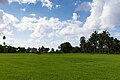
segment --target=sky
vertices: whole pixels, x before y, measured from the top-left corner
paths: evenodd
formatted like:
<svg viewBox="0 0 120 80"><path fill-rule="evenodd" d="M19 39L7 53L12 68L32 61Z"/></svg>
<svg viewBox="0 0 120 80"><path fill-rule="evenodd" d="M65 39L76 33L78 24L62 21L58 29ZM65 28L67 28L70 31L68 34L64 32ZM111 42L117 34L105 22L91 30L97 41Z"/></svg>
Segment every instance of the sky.
<svg viewBox="0 0 120 80"><path fill-rule="evenodd" d="M2 38L4 34L6 37L6 45L9 45L17 47L19 46L24 47L40 47L43 45L46 47L53 48L57 48L61 43L65 42L69 42L74 46L79 46L79 40L81 36L85 36L87 40L92 33L95 30L99 32L106 30L110 32L111 36L120 39L120 0L0 0L0 44L3 44L3 40Z"/></svg>

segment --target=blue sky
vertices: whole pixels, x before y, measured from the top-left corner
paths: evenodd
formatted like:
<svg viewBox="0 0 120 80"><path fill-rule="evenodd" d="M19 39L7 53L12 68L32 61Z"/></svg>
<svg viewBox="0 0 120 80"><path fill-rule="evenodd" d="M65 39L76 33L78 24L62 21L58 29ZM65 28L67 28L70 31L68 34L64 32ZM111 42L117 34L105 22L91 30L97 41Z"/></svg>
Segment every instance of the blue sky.
<svg viewBox="0 0 120 80"><path fill-rule="evenodd" d="M24 3L19 4L18 2L14 2L8 5L0 5L0 8L8 13L12 14L18 18L20 19L21 18L24 16L28 16L30 14L35 14L39 17L42 16L40 17L47 16L48 18L52 17L56 17L60 19L61 20L66 20L71 18L72 14L75 10L75 8L78 6L74 4L78 2L78 4L84 2L89 2L87 1L91 2L91 0L50 0L56 5L60 5L60 7L56 8L55 7L50 10L50 9L47 8L49 7L42 7L42 3L39 1L37 1L37 2L33 4L34 3L31 3L27 4L29 3L22 4ZM88 17L89 13L90 14L89 12L81 11L80 12L76 12L80 15L81 15L81 20L84 20L85 22L85 18ZM21 9L24 9L25 7L26 11L21 11Z"/></svg>
<svg viewBox="0 0 120 80"><path fill-rule="evenodd" d="M33 47L41 47L43 44L46 48L47 47L53 48L51 47L57 48L60 43L67 41L72 42L70 43L74 46L79 46L79 38L84 35L87 39L93 31L96 30L99 32L103 30L106 30L110 31L111 35L120 39L120 27L119 29L120 24L120 20L119 15L120 11L119 6L120 8L120 0L115 1L113 0L64 0L1 0L0 3L0 23L1 28L0 29L1 33L0 34L2 40L2 35L6 35L7 39L6 40L7 45L17 46L22 46L27 48L28 46ZM1 40L1 45L3 41ZM114 10L117 9L117 11Z"/></svg>

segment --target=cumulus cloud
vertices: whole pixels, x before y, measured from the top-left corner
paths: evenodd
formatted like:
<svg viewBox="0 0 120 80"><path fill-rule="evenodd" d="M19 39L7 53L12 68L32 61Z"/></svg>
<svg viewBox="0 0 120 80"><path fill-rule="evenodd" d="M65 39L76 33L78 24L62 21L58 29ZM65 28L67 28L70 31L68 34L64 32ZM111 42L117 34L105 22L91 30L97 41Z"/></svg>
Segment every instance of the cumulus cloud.
<svg viewBox="0 0 120 80"><path fill-rule="evenodd" d="M49 29L50 28L54 30L60 29L62 27L61 24L61 23L58 18L53 18L52 16L49 20L47 17L41 17L37 19L38 18L30 17L23 17L20 23L18 24L16 24L16 28L18 28L20 30L24 30L28 29L29 30L37 30L34 32L39 32L43 33L45 29L47 31L46 29Z"/></svg>
<svg viewBox="0 0 120 80"><path fill-rule="evenodd" d="M79 34L81 30L81 29L78 23L68 23L67 26L60 31L60 35L65 36L75 35L79 35Z"/></svg>
<svg viewBox="0 0 120 80"><path fill-rule="evenodd" d="M15 27L19 30L21 31L26 30L33 30L33 26L34 28L37 24L35 23L37 23L37 19L35 18L27 17L23 17L21 21L20 20L19 24L16 24Z"/></svg>
<svg viewBox="0 0 120 80"><path fill-rule="evenodd" d="M91 2L83 2L79 4L75 4L78 6L75 8L75 12L80 11L90 11L91 9Z"/></svg>
<svg viewBox="0 0 120 80"><path fill-rule="evenodd" d="M49 19L46 17L39 17L38 19L34 17L23 17L20 23L15 26L17 28L20 30L26 30L26 29L34 31L31 36L34 37L38 37L48 33L55 32L60 32L60 34L66 34L64 33L71 34L71 33L74 34L75 32L79 32L79 29L82 23L83 22L78 21L77 18L78 20L78 15L75 13L74 12L71 20L61 21L57 18L52 17Z"/></svg>
<svg viewBox="0 0 120 80"><path fill-rule="evenodd" d="M59 41L59 43L65 41L69 40L69 41L73 39L77 39L75 38L76 36L78 40L78 37L82 30L81 31L82 22L81 22L77 20L78 16L76 13L73 13L73 15L71 19L70 20L60 21L59 18L55 18L53 17L49 18L45 17L41 17L37 18L33 17L23 17L20 22L21 23L16 24L16 26L15 26L18 30L22 31L29 30L33 33L30 34L30 40L29 38L28 42L33 41L37 43L44 43L42 44L46 45L45 42L49 42L49 44L56 42L58 39ZM69 38L73 37L72 38L72 39ZM58 45L57 43L56 45Z"/></svg>
<svg viewBox="0 0 120 80"><path fill-rule="evenodd" d="M3 40L3 38L2 40L3 35L7 36L7 39L6 44L10 45L11 41L13 44L13 40L14 41L12 36L14 35L12 33L14 32L10 29L14 28L12 27L15 26L16 23L20 21L14 16L5 12L2 10L0 10L0 44L2 44Z"/></svg>
<svg viewBox="0 0 120 80"><path fill-rule="evenodd" d="M51 17L52 18L42 17L38 18L40 19L35 18L25 17L21 20L21 23L16 26L18 28L22 30L26 30L27 29L32 31L32 34L30 36L33 41L36 40L38 40L35 42L38 42L44 39L43 44L45 44L44 41L48 42L50 41L51 43L56 41L59 40L59 42L65 41L69 41L73 43L75 41L79 40L79 38L82 34L83 35L86 37L90 36L91 33L95 30L101 30L112 29L120 26L120 8L119 10L120 4L120 0L102 0L93 0L93 2L91 4L91 11L90 9L91 14L90 15L86 20L84 24L80 21L78 20L79 16L75 13L73 13L72 18L69 20L61 21L57 18ZM117 34L119 32L118 30Z"/></svg>
<svg viewBox="0 0 120 80"><path fill-rule="evenodd" d="M100 21L101 28L111 27L115 27L120 26L120 14L119 16L120 12L120 8L119 10L120 4L120 0L114 1L115 0L111 0L109 1L105 1L104 7L103 8L103 12L102 12L100 17L101 23Z"/></svg>
<svg viewBox="0 0 120 80"><path fill-rule="evenodd" d="M120 12L120 8L119 10L120 4L120 0L93 0L92 4L91 13L91 14L87 19L84 25L83 26L83 30L86 32L87 31L91 32L95 30L104 30L114 28L120 26L120 14L119 16Z"/></svg>
<svg viewBox="0 0 120 80"><path fill-rule="evenodd" d="M91 8L90 12L91 12L90 16L88 17L84 23L84 24L80 21L78 20L79 16L77 13L73 13L73 14L69 20L61 21L57 18L52 17L50 18L44 17L34 18L35 14L30 14L30 16L28 17L24 16L21 20L19 20L12 15L9 14L4 12L3 10L0 10L0 34L2 34L4 30L9 30L9 29L11 25L13 26L20 31L24 31L27 30L31 32L32 33L28 36L31 38L26 41L25 44L31 46L33 45L40 46L40 44L42 45L49 46L47 47L53 46L54 43L57 47L61 42L65 41L69 41L73 44L78 44L79 42L79 37L83 35L86 37L91 35L90 34L95 30L101 30L112 29L120 26L120 8L119 10L120 4L120 0L93 0L93 2L91 4ZM117 30L116 34L118 34L115 36L119 36L119 30ZM51 9L53 7L52 5ZM12 35L12 32L11 33ZM19 41L18 42L19 44ZM75 42L77 43L74 43ZM46 44L47 43L49 44Z"/></svg>
<svg viewBox="0 0 120 80"><path fill-rule="evenodd" d="M0 34L4 32L3 31L10 28L10 27L15 25L17 21L18 23L19 20L17 18L10 14L6 13L2 10L0 10Z"/></svg>

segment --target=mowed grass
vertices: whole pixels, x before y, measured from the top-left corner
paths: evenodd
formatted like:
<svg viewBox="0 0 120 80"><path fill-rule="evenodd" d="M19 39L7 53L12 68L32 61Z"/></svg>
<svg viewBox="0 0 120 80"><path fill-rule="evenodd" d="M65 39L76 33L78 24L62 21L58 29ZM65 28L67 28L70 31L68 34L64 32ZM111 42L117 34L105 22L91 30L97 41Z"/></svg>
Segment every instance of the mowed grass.
<svg viewBox="0 0 120 80"><path fill-rule="evenodd" d="M38 55L34 54L0 54L0 80L120 80L120 55L114 55L96 54L93 55L89 54L42 54Z"/></svg>

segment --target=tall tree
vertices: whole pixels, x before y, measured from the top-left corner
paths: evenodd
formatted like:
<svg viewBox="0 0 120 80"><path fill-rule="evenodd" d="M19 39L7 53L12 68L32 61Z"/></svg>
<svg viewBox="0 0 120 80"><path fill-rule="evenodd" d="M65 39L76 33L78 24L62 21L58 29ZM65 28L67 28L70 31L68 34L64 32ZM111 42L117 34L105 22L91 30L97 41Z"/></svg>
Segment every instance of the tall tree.
<svg viewBox="0 0 120 80"><path fill-rule="evenodd" d="M44 53L44 49L45 49L43 45L41 48L41 53Z"/></svg>
<svg viewBox="0 0 120 80"><path fill-rule="evenodd" d="M86 41L84 36L83 35L80 39L80 48L82 53L86 52L85 51L85 47Z"/></svg>
<svg viewBox="0 0 120 80"><path fill-rule="evenodd" d="M5 49L6 49L5 42L6 41L3 42L4 48L4 54L6 52ZM6 38L6 36L3 36L3 40L7 39Z"/></svg>
<svg viewBox="0 0 120 80"><path fill-rule="evenodd" d="M85 52L90 53L94 52L93 51L92 52L93 48L89 40L87 42L86 40L85 47Z"/></svg>
<svg viewBox="0 0 120 80"><path fill-rule="evenodd" d="M41 53L41 48L39 46L38 51L38 53Z"/></svg>
<svg viewBox="0 0 120 80"><path fill-rule="evenodd" d="M102 53L106 53L110 52L111 43L113 43L111 41L109 32L105 31L103 31L103 32L99 34L99 40L98 38L99 45L99 49Z"/></svg>
<svg viewBox="0 0 120 80"><path fill-rule="evenodd" d="M92 47L93 47L93 53L97 52L98 42L98 37L99 39L97 31L94 31L90 37L89 42L90 42Z"/></svg>
<svg viewBox="0 0 120 80"><path fill-rule="evenodd" d="M54 53L55 52L53 47L50 52L50 53Z"/></svg>

